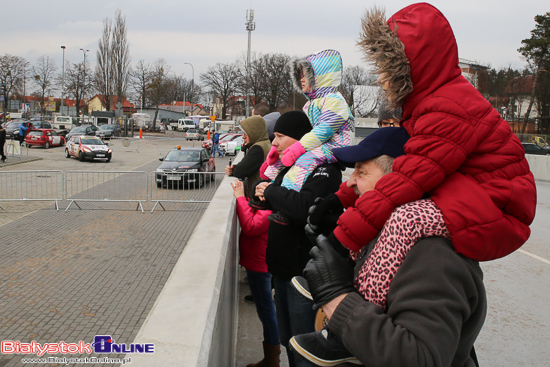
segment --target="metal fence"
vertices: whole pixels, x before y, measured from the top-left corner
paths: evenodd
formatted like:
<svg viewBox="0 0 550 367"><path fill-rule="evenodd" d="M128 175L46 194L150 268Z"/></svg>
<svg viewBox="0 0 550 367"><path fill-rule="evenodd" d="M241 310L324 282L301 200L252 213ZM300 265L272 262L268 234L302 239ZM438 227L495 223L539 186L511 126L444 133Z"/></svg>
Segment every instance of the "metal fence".
<svg viewBox="0 0 550 367"><path fill-rule="evenodd" d="M147 173L136 171L65 171L65 198L71 201L65 211L67 211L73 203L81 209L77 202L90 201L100 201L137 202L136 211L138 207L144 212L142 203L147 201Z"/></svg>
<svg viewBox="0 0 550 367"><path fill-rule="evenodd" d="M0 171L0 201L24 201L28 200L45 201L54 201L56 210L59 210L59 202L63 200L69 201L65 213L73 204L81 210L80 202L136 202L136 210L140 209L144 213L143 202L150 202L154 203L151 213L159 206L165 210L162 202L187 203L209 203L224 176L223 172L162 173L158 172L128 171L84 171L30 170L28 171Z"/></svg>
<svg viewBox="0 0 550 367"><path fill-rule="evenodd" d="M156 203L151 211L152 212L159 206L165 210L162 204L164 202L195 203L208 203L211 199L217 189L225 174L222 172L196 172L188 173L164 172L158 171L151 173L149 177L150 187L150 201Z"/></svg>
<svg viewBox="0 0 550 367"><path fill-rule="evenodd" d="M32 171L0 171L0 201L54 201L56 210L59 210L58 202L64 199L64 195L63 184L64 180L62 171L48 170L36 170Z"/></svg>

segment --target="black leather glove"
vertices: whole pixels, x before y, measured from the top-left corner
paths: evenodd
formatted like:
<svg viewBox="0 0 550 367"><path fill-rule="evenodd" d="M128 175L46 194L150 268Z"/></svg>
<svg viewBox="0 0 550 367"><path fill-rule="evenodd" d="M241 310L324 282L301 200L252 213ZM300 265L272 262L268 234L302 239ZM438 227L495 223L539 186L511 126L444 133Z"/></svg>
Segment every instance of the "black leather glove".
<svg viewBox="0 0 550 367"><path fill-rule="evenodd" d="M344 293L348 293L354 291L353 276L354 278L354 262L348 257L342 257L335 249L330 239L320 234L317 238L317 246L315 246L309 251L312 258L306 265L303 274L307 281L309 289L314 300L314 308L317 308L327 303L336 297ZM337 241L334 236L332 237Z"/></svg>
<svg viewBox="0 0 550 367"><path fill-rule="evenodd" d="M313 205L309 209L308 225L310 225L312 230L320 234L328 235L336 228L338 219L344 210L342 203L336 194L331 194L324 198L316 198Z"/></svg>

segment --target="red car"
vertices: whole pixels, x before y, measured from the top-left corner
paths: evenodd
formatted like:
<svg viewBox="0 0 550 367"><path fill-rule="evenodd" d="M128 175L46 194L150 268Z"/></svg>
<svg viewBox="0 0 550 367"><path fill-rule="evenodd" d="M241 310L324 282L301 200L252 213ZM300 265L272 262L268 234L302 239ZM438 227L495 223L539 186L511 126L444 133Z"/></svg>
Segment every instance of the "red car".
<svg viewBox="0 0 550 367"><path fill-rule="evenodd" d="M29 132L25 138L25 142L29 147L34 145L37 146L42 146L47 149L51 146L60 146L65 144L65 138L57 134L55 130L51 129L34 129Z"/></svg>

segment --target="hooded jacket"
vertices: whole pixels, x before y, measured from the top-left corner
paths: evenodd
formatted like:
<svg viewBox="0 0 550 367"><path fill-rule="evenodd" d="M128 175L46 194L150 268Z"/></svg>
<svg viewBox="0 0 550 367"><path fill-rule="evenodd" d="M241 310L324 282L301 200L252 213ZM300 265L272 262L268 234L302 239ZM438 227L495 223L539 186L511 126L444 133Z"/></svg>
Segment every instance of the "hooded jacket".
<svg viewBox="0 0 550 367"><path fill-rule="evenodd" d="M234 166L233 176L242 179L248 178L248 186L247 193L249 199L253 196L253 186L252 184L260 179L260 175L259 170L267 155L271 147L265 122L263 118L259 116L253 116L241 121L240 125L250 140L249 144L246 147L246 154L240 163Z"/></svg>
<svg viewBox="0 0 550 367"><path fill-rule="evenodd" d="M325 50L309 55L302 59L296 59L291 62L291 77L294 86L298 92L302 93L300 70L302 70L309 82L311 90L304 94L308 100L303 108L314 128L299 141L306 151L310 151L329 141L329 146L338 147L351 145L354 129L354 120L348 105L338 90L342 76L342 59L337 50ZM325 155L332 155L328 147L324 151Z"/></svg>
<svg viewBox="0 0 550 367"><path fill-rule="evenodd" d="M512 133L508 124L480 93L462 75L458 63L458 50L452 30L446 18L434 7L425 3L410 5L399 11L386 22L379 19L365 19L363 25L364 36L360 44L380 72L386 72L390 79L390 95L394 93L393 103L402 101L402 124L411 137L405 146L405 154L394 161L393 172L383 177L372 190L359 198L343 184L338 195L345 207L353 204L340 218L334 234L349 249L357 251L375 237L396 206L419 199L427 193L442 211L456 251L474 260L490 260L502 257L514 251L526 242L530 234L529 226L534 218L536 203L536 187L519 139ZM398 96L401 90L411 91L404 96Z"/></svg>

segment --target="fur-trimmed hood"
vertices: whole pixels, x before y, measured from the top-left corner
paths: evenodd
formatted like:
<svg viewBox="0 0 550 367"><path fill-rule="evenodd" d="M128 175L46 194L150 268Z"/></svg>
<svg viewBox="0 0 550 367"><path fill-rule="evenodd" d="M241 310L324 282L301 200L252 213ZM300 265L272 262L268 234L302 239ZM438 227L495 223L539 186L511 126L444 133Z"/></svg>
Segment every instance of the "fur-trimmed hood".
<svg viewBox="0 0 550 367"><path fill-rule="evenodd" d="M458 65L458 49L453 32L447 20L439 10L427 3L417 3L409 6L399 11L386 21L384 12L376 8L366 13L362 21L362 31L358 44L363 50L365 54L365 59L373 65L377 73L382 74L387 73L388 77L382 81L390 80L390 87L387 91L388 96L392 98L391 107L403 106L403 119L408 118L419 101L462 73Z"/></svg>
<svg viewBox="0 0 550 367"><path fill-rule="evenodd" d="M304 93L308 99L315 99L337 91L342 79L342 61L341 56L337 50L325 50L309 55L304 58L298 58L291 61L290 68L291 79L296 90L302 93L300 70L303 70L304 74L307 78L312 89L311 92Z"/></svg>

